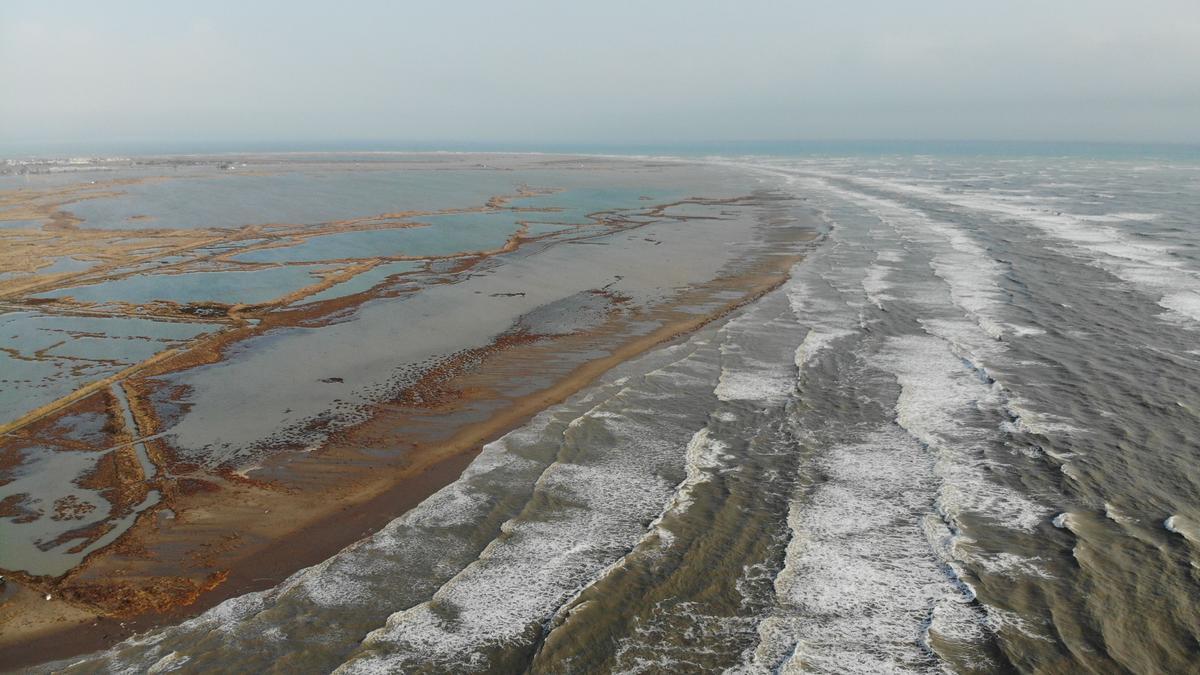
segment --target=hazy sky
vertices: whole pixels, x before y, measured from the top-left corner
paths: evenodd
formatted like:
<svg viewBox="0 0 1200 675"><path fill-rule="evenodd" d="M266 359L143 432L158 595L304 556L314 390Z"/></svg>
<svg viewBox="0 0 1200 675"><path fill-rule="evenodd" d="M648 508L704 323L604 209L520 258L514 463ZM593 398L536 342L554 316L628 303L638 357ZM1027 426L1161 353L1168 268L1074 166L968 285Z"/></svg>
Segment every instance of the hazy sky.
<svg viewBox="0 0 1200 675"><path fill-rule="evenodd" d="M655 141L774 138L1047 139L1200 141L1200 0L911 0L822 2L569 0L380 2L218 2L87 2L3 0L0 4L0 142L133 139L304 140L363 139L498 141Z"/></svg>

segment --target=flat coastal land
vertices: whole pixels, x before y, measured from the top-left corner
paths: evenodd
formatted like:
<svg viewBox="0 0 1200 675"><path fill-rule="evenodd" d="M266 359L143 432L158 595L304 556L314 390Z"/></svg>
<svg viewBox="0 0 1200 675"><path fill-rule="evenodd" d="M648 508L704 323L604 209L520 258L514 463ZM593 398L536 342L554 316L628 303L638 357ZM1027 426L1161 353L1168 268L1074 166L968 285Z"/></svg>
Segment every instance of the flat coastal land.
<svg viewBox="0 0 1200 675"><path fill-rule="evenodd" d="M156 625L177 622L233 596L270 587L375 531L457 477L482 447L583 388L613 366L729 315L782 283L820 231L809 208L765 179L717 165L653 160L480 155L376 156L177 158L97 161L90 171L55 173L51 164L0 180L0 298L5 362L23 368L0 399L0 516L7 549L0 559L5 581L0 606L0 666L14 668L98 649Z"/></svg>

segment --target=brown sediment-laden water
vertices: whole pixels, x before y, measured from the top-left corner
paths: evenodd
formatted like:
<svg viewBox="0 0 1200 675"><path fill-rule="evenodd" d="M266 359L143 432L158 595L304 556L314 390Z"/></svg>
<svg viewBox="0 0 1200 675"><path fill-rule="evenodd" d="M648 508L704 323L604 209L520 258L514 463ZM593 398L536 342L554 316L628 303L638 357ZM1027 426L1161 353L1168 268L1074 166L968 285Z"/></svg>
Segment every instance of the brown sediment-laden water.
<svg viewBox="0 0 1200 675"><path fill-rule="evenodd" d="M5 436L3 490L90 465L52 513L110 525L116 536L59 528L31 486L7 504L5 532L37 532L92 551L4 554L54 572L19 569L2 608L64 607L57 616L83 628L26 633L24 650L5 646L12 664L35 663L28 646L55 634L75 646L46 651L44 670L344 672L1186 672L1196 668L1200 630L1199 373L1195 338L1200 327L1200 169L1187 163L1088 159L937 158L669 160L460 157L438 170L528 173L474 201L378 205L428 229L435 214L453 216L448 229L502 209L559 209L543 230L523 211L496 246L431 239L390 255L320 257L320 250L347 252L337 230L254 241L247 230L222 230L233 248L172 269L172 275L232 272L236 264L337 274L346 294L330 283L275 303L209 304L215 315L197 324L166 308L142 320L215 329L160 337L151 355L111 373L80 374L95 390L32 418ZM58 286L9 297L11 323L133 312L145 295L106 305ZM53 325L36 323L21 335L39 360L54 352ZM101 216L137 226L117 209L89 213L74 204L75 232ZM138 635L118 642L125 633L95 616L128 617ZM136 213L175 223L144 194ZM401 262L397 272L354 287L357 276ZM74 287L143 275L82 278Z"/></svg>

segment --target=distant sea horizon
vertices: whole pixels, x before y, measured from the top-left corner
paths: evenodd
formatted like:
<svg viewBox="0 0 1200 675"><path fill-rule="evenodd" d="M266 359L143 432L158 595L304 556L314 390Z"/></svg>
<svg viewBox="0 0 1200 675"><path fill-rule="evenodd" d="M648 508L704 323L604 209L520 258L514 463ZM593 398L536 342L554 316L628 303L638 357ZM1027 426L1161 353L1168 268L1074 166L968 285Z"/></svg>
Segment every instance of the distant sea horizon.
<svg viewBox="0 0 1200 675"><path fill-rule="evenodd" d="M1014 157L1088 157L1113 160L1142 158L1200 162L1200 143L1169 142L1034 141L977 140L753 140L644 142L428 141L373 140L247 141L222 140L206 141L119 140L107 141L34 141L0 142L0 160L51 159L87 156L123 157L276 153L454 152L620 155L654 155L695 157L714 156L869 156L902 155Z"/></svg>

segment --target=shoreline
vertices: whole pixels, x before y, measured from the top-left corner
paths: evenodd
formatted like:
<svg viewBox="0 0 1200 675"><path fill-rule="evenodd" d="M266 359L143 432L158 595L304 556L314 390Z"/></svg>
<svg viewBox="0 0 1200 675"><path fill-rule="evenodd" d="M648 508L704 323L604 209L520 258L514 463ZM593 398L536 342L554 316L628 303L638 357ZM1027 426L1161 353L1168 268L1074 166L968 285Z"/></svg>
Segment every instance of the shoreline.
<svg viewBox="0 0 1200 675"><path fill-rule="evenodd" d="M124 621L111 618L59 619L69 625L59 628L31 627L0 639L0 662L3 668L23 668L103 649L140 632L193 617L231 597L272 587L300 569L317 563L375 531L453 481L470 464L482 446L525 424L532 416L583 389L608 370L643 353L679 339L711 323L722 320L786 282L790 267L803 256L767 256L763 264L774 270L759 270L744 279L743 294L705 314L676 311L677 316L648 334L632 336L615 346L607 355L581 363L551 385L521 397L484 420L458 427L451 437L433 447L422 448L407 464L377 467L390 470L364 485L336 491L339 503L291 531L279 532L256 550L230 562L224 583L198 593L193 601L162 612L141 612ZM42 600L40 594L30 601L13 603L18 611ZM818 237L814 232L802 240L810 241Z"/></svg>
<svg viewBox="0 0 1200 675"><path fill-rule="evenodd" d="M296 571L321 562L378 530L459 477L482 448L588 386L608 369L723 318L786 282L791 268L821 235L819 220L783 192L753 189L757 180L736 178L744 172L719 166L680 174L702 185L709 197L676 195L653 204L627 208L631 215L607 220L603 210L585 216L598 232L575 225L560 232L532 232L520 217L526 210L557 212L557 204L537 209L509 204L515 198L559 191L520 182L512 193L492 194L485 206L438 210L462 214L503 208L513 211L519 226L498 248L422 257L426 266L412 273L422 284L377 286L307 305L236 305L217 321L229 327L167 351L99 383L72 403L54 402L10 437L9 460L41 442L54 451L108 448L82 480L84 489L102 489L123 529L57 576L10 572L0 605L0 670L29 666L101 649L133 635L195 616L231 597L276 586ZM476 337L460 337L461 349L412 363L420 376L383 397L362 403L342 419L316 417L256 449L243 464L206 464L165 435L190 409L189 390L164 376L228 361L231 348L276 329L336 326L368 303L441 288L439 299L477 298L465 303L492 324ZM57 420L67 414L103 415L110 422L87 438L94 448L68 438ZM405 212L321 223L317 230L377 228L380 222ZM621 241L616 254L565 254L569 244L610 244L610 234ZM267 248L317 236L285 228L250 247ZM633 235L644 227L696 219L702 236L674 228ZM342 384L342 362L311 375L314 383ZM644 277L633 263L659 265L659 243L678 246L665 254L663 271ZM106 520L67 532L77 537L105 537ZM488 277L500 269L499 293L474 277ZM204 260L221 261L237 251L208 251ZM259 232L253 227L224 237L239 241ZM322 289L344 279L338 273L321 277ZM104 386L119 379L125 402ZM521 265L533 255L540 270L533 274ZM596 172L626 167L599 163L586 168ZM626 276L629 293L608 290ZM570 291L557 290L563 273L568 274ZM516 268L491 261L510 254ZM350 262L382 264L383 258Z"/></svg>

